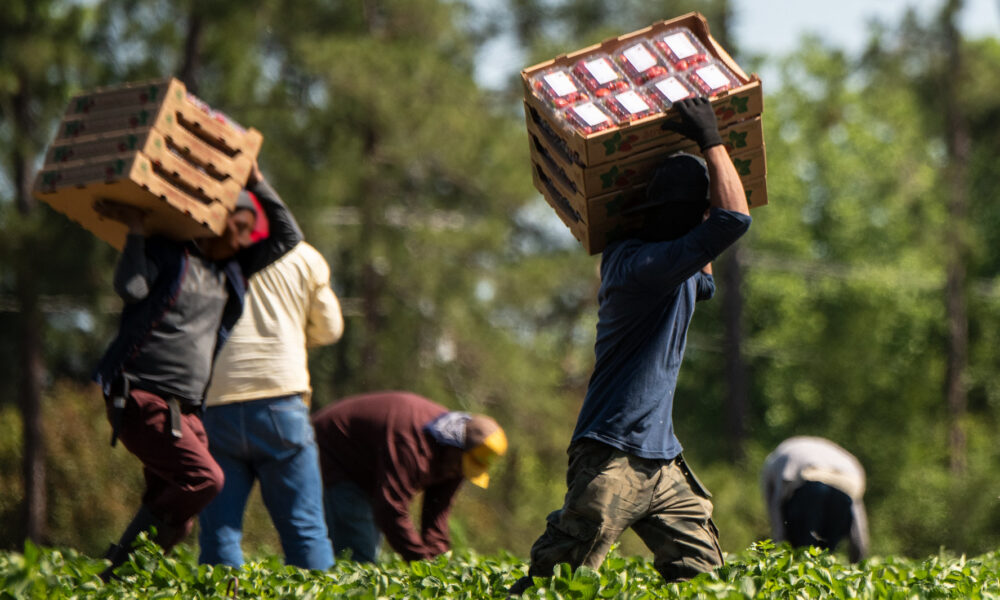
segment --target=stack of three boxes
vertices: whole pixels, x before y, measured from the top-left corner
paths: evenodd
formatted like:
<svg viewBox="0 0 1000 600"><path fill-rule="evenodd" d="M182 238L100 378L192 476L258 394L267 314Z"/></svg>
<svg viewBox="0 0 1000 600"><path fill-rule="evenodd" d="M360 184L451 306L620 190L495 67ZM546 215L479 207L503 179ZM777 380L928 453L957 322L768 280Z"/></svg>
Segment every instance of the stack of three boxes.
<svg viewBox="0 0 1000 600"><path fill-rule="evenodd" d="M226 221L251 170L262 143L262 135L254 129L245 129L188 92L176 78L100 89L72 98L34 184L33 194L120 250L124 246L126 226L100 217L94 209L94 201L106 198L139 207L148 212L145 221L147 231L181 240L222 234Z"/></svg>
<svg viewBox="0 0 1000 600"><path fill-rule="evenodd" d="M636 209L645 199L645 187L657 167L673 152L682 151L698 154L697 145L672 130L670 124L679 118L671 103L697 95L710 97L723 140L742 180L751 209L767 204L765 151L761 120L763 104L760 80L746 75L710 34L704 17L692 12L522 70L525 93L524 103L534 184L589 254L598 254L611 242L626 238L642 224L644 212Z"/></svg>

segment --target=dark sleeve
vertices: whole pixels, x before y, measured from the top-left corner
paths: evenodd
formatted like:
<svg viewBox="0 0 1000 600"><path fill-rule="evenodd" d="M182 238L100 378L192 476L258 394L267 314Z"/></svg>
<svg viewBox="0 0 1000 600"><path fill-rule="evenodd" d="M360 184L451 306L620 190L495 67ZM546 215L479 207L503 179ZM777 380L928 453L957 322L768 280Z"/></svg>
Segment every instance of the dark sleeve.
<svg viewBox="0 0 1000 600"><path fill-rule="evenodd" d="M435 556L448 551L451 547L450 534L448 523L448 518L457 492L464 479L458 478L453 480L438 483L425 489L422 508L421 527L424 546Z"/></svg>
<svg viewBox="0 0 1000 600"><path fill-rule="evenodd" d="M408 475L414 468L409 457L398 456L398 464L380 467L382 479L373 499L373 511L377 525L392 548L408 561L424 559L433 556L425 546L410 517L409 506L418 491Z"/></svg>
<svg viewBox="0 0 1000 600"><path fill-rule="evenodd" d="M714 295L716 289L713 275L699 271L696 275L696 301L702 301L711 299Z"/></svg>
<svg viewBox="0 0 1000 600"><path fill-rule="evenodd" d="M158 275L158 269L156 263L146 254L146 239L143 235L129 234L126 239L126 243L116 267L113 283L116 292L126 304L131 304L141 301L147 297Z"/></svg>
<svg viewBox="0 0 1000 600"><path fill-rule="evenodd" d="M255 194L263 209L268 220L269 234L267 238L241 251L239 255L240 265L246 278L266 267L285 254L303 239L303 234L291 212L268 182L261 180L247 188Z"/></svg>
<svg viewBox="0 0 1000 600"><path fill-rule="evenodd" d="M644 244L629 260L628 270L633 280L647 289L670 291L701 270L747 231L752 220L749 215L712 207L709 217L685 236L672 241Z"/></svg>

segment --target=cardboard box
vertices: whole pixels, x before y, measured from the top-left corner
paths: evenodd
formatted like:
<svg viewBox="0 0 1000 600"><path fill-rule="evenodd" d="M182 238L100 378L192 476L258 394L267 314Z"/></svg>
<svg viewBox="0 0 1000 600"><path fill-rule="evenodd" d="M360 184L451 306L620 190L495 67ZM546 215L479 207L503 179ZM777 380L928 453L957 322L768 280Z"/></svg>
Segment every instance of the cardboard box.
<svg viewBox="0 0 1000 600"><path fill-rule="evenodd" d="M152 234L161 234L180 239L191 239L222 234L229 211L222 202L208 202L198 199L179 187L157 168L151 160L140 152L129 155L69 163L41 170L35 182L34 195L78 223L119 250L123 248L127 231L123 224L100 217L93 209L93 202L99 199L110 199L139 207L149 211L145 221L147 230Z"/></svg>
<svg viewBox="0 0 1000 600"><path fill-rule="evenodd" d="M645 202L646 182L636 184L594 197L586 198L571 191L560 178L552 175L542 164L532 161L532 174L534 184L567 227L581 243L586 251L592 255L601 252L611 242L626 238L640 229L647 213L637 209ZM750 209L767 205L765 148L761 146L733 155L734 164L739 163L746 166L741 179Z"/></svg>
<svg viewBox="0 0 1000 600"><path fill-rule="evenodd" d="M54 141L47 154L45 160L46 166L73 161L88 160L121 154L132 151L139 151L151 156L164 149L171 151L218 181L232 180L239 183L247 181L252 165L252 158L241 152L233 157L227 156L185 129L176 128L167 133L148 127L132 131L115 132Z"/></svg>
<svg viewBox="0 0 1000 600"><path fill-rule="evenodd" d="M524 106L529 142L533 183L589 253L596 254L613 241L633 235L642 225L643 211L629 211L644 201L646 184L666 156L678 150L699 154L696 144L672 130L679 117L674 109L586 135L569 126L547 102L532 93L531 81L538 75L561 69L567 71L583 57L610 56L644 38L650 39L682 26L697 38L693 42L731 73L738 85L711 98L721 134L743 184L749 204L753 208L767 204L766 175L766 156L762 124L763 98L760 80L754 75L747 75L709 33L707 21L698 13L689 13L588 47L527 68L521 72L525 93Z"/></svg>
<svg viewBox="0 0 1000 600"><path fill-rule="evenodd" d="M681 138L673 143L650 148L642 152L632 154L617 161L589 167L566 161L565 154L560 151L560 146L542 131L528 123L528 132L532 160L542 164L561 181L565 182L572 191L585 197L592 197L648 181L654 171L669 155L679 151L700 154L697 144L685 138ZM761 119L757 118L735 123L720 131L728 152L732 154L763 146L763 133ZM754 165L754 169L764 169L765 165Z"/></svg>
<svg viewBox="0 0 1000 600"><path fill-rule="evenodd" d="M616 50L645 36L650 36L681 26L689 29L715 57L731 71L744 85L724 92L712 99L720 128L741 121L759 116L763 109L763 99L760 80L754 76L748 76L710 35L705 18L696 13L691 13L678 18L659 22L645 28L588 47L527 68L521 71L529 120L538 128L548 131L562 140L571 161L584 166L592 166L616 160L635 152L640 152L652 147L674 143L680 136L668 129L667 122L678 117L675 109L593 134L583 135L565 128L546 104L532 93L529 82L535 74L557 67L568 67L581 58L594 53L613 54Z"/></svg>
<svg viewBox="0 0 1000 600"><path fill-rule="evenodd" d="M578 216L581 221L591 227L600 225L606 221L599 212L595 212L595 207L601 205L601 201L614 194L632 190L639 190L644 194L645 188L655 169L660 165L667 155L657 155L657 160L651 162L641 177L636 175L622 176L622 179L630 179L626 184L616 186L599 194L588 194L576 185L547 157L537 154L532 150L532 170L541 172L540 180L546 185L535 188L544 193L551 187L556 189ZM732 153L731 158L744 184L766 176L766 155L765 148L763 144ZM608 173L616 173L621 171L612 166ZM693 154L697 154L697 150L690 148Z"/></svg>
<svg viewBox="0 0 1000 600"><path fill-rule="evenodd" d="M157 105L129 105L87 114L65 116L57 131L56 141L72 140L80 137L117 132L126 132L152 128L167 134L183 129L193 134L229 158L242 153L252 159L256 157L262 142L262 135L254 129L241 131L232 124L210 114L195 104L184 94L172 93Z"/></svg>
<svg viewBox="0 0 1000 600"><path fill-rule="evenodd" d="M86 115L111 110L127 108L146 108L155 107L161 104L165 98L173 96L186 96L186 88L183 83L176 79L165 79L131 83L118 86L99 88L73 97L70 102L64 114L64 118Z"/></svg>
<svg viewBox="0 0 1000 600"><path fill-rule="evenodd" d="M93 209L94 201L105 197L148 209L147 230L179 239L189 239L220 234L250 171L263 140L258 130L244 128L188 93L181 81L170 79L95 90L72 98L34 186L35 196L76 221L117 248L124 246L125 226L102 219Z"/></svg>

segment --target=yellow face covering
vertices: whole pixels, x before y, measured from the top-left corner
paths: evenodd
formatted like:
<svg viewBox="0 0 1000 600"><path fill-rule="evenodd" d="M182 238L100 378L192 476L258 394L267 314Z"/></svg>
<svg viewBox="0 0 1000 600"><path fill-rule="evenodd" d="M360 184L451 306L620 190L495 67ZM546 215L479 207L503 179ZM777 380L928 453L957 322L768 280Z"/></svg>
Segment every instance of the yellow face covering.
<svg viewBox="0 0 1000 600"><path fill-rule="evenodd" d="M462 461L463 475L475 485L485 489L489 484L488 468L497 457L505 454L507 447L507 439L502 429L498 429L491 434L478 446L463 453Z"/></svg>

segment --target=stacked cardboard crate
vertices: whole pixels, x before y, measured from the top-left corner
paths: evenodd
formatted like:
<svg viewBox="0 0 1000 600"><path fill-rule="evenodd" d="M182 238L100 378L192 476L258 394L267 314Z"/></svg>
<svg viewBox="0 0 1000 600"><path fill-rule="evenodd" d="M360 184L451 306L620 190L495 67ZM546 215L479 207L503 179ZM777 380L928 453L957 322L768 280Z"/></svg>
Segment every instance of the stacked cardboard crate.
<svg viewBox="0 0 1000 600"><path fill-rule="evenodd" d="M128 232L123 224L100 217L93 209L95 200L109 199L137 206L147 211L145 222L148 232L184 240L220 234L249 174L262 142L262 135L252 128L247 130L187 92L185 86L176 78L100 89L72 98L34 184L34 195L120 250Z"/></svg>
<svg viewBox="0 0 1000 600"><path fill-rule="evenodd" d="M743 183L751 209L767 204L765 150L761 119L763 105L761 83L755 76L748 76L710 35L706 20L696 12L678 18L659 22L645 28L524 69L521 73L525 89L524 105L530 148L532 175L535 186L590 254L600 253L610 242L625 238L638 228L644 217L642 210L632 210L644 201L646 184L657 167L673 152L682 151L698 154L698 145L670 130L667 123L678 118L676 109L659 110L638 119L591 133L583 133L566 121L566 113L537 92L539 79L552 72L563 78L573 67L596 57L621 56L623 50L648 42L669 33L685 29L696 37L715 63L729 70L733 77L731 88L711 96L722 137ZM600 107L606 101L607 93L586 97ZM569 102L580 102L574 96Z"/></svg>

